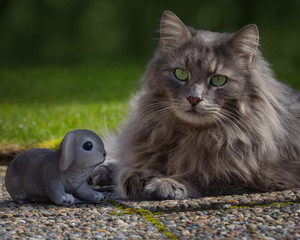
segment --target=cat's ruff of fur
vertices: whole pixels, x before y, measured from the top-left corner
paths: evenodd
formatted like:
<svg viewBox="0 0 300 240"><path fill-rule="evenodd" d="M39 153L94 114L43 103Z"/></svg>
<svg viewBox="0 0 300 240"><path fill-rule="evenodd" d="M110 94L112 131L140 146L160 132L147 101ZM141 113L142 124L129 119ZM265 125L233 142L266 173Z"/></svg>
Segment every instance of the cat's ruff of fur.
<svg viewBox="0 0 300 240"><path fill-rule="evenodd" d="M248 191L272 191L300 187L300 94L288 86L276 80L267 61L263 58L259 49L259 37L256 25L249 25L234 34L209 32L186 27L173 12L167 11L162 16L160 31L160 45L141 80L142 86L140 92L132 99L132 109L126 122L115 139L108 156L115 160L106 162L107 167L111 167L110 172L121 196L130 199L176 199L214 194L238 193ZM211 86L210 79L216 75L225 75L228 80L224 86L218 87ZM182 68L188 71L189 77L187 81L180 81L173 76L175 68ZM192 95L204 100L193 107L186 98ZM98 180L108 177L103 173L104 167L98 171Z"/></svg>

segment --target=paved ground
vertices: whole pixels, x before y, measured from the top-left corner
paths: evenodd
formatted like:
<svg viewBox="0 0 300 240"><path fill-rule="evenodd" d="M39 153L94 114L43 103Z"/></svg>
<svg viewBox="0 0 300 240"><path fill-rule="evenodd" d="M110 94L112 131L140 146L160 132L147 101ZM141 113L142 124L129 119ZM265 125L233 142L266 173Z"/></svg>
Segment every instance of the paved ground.
<svg viewBox="0 0 300 240"><path fill-rule="evenodd" d="M279 192L264 194L241 195L180 200L156 201L124 201L114 198L106 192L106 200L100 204L79 204L69 207L64 207L46 204L26 204L18 205L13 202L5 189L3 179L6 169L3 165L0 169L0 239L126 239L263 239L267 240L276 239L300 239L300 190Z"/></svg>

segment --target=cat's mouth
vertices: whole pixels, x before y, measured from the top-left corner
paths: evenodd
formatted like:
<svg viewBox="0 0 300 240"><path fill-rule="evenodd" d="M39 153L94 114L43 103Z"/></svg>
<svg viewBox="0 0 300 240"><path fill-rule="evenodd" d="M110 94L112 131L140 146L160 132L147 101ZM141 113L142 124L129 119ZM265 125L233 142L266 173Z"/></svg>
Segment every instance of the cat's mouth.
<svg viewBox="0 0 300 240"><path fill-rule="evenodd" d="M200 114L197 110L193 109L191 109L184 112L188 113L186 114L199 115Z"/></svg>
<svg viewBox="0 0 300 240"><path fill-rule="evenodd" d="M210 125L213 123L213 119L210 112L208 110L193 106L189 107L183 108L182 107L180 111L179 108L175 113L177 117L186 122L198 125Z"/></svg>
<svg viewBox="0 0 300 240"><path fill-rule="evenodd" d="M196 107L192 106L192 107L184 111L187 112L185 113L196 115L206 115L206 112L202 110L197 109Z"/></svg>

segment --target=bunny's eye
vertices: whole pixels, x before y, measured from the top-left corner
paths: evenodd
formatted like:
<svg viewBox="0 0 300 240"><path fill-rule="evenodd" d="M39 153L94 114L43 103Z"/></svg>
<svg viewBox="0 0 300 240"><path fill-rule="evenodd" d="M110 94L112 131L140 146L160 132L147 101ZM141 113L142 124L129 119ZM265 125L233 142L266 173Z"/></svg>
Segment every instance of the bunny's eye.
<svg viewBox="0 0 300 240"><path fill-rule="evenodd" d="M88 151L92 150L93 146L94 145L90 142L85 142L83 145L83 149L87 151Z"/></svg>

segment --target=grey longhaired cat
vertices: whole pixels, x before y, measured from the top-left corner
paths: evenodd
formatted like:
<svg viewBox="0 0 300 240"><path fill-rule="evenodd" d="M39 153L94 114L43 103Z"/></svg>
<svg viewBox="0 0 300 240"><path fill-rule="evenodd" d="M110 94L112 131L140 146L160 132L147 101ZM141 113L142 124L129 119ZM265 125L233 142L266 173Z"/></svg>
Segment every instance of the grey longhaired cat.
<svg viewBox="0 0 300 240"><path fill-rule="evenodd" d="M244 192L280 190L300 187L300 94L282 83L278 82L258 49L259 37L256 25L249 25L233 34L204 31L185 26L177 16L167 10L162 16L160 30L160 44L142 79L142 88L133 100L132 111L115 142L115 146L111 154L115 160L105 166L100 166L93 172L92 179L94 183L105 184L116 183L122 197L130 199L178 199L208 195L240 193Z"/></svg>

